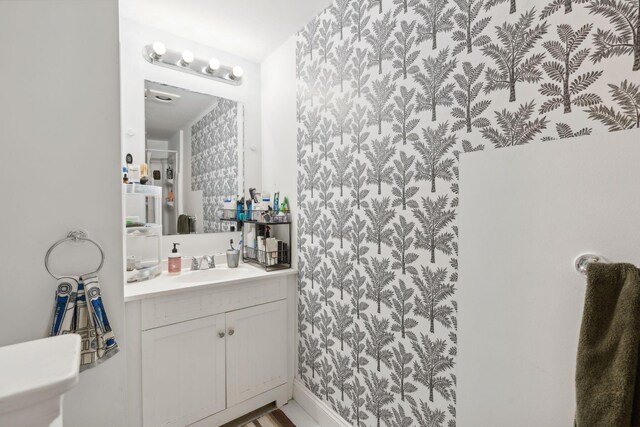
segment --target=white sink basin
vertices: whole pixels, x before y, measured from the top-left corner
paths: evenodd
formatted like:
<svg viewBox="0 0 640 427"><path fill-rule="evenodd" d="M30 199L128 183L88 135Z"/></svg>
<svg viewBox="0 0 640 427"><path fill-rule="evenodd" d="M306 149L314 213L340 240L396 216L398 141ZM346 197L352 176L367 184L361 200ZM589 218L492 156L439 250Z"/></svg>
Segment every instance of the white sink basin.
<svg viewBox="0 0 640 427"><path fill-rule="evenodd" d="M259 270L253 267L249 266L243 264L236 268L229 268L225 266L220 266L212 269L182 272L180 275L174 276L169 276L169 280L170 280L180 283L214 283L220 281L226 281L231 279L251 277L259 274Z"/></svg>

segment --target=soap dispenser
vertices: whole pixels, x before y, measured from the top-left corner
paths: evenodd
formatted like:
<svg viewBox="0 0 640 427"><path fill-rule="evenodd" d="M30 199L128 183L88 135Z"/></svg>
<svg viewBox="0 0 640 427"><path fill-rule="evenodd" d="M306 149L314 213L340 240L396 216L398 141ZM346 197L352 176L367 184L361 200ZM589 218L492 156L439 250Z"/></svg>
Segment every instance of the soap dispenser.
<svg viewBox="0 0 640 427"><path fill-rule="evenodd" d="M181 255L178 253L177 246L180 243L173 243L173 248L169 257L168 258L168 273L172 275L180 274L182 269L181 263L182 259Z"/></svg>

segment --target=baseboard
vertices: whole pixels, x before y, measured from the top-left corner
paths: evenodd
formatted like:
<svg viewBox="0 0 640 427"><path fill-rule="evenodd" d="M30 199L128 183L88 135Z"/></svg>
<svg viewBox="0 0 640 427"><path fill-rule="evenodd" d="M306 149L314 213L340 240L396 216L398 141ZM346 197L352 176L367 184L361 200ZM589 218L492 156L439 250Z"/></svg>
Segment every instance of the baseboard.
<svg viewBox="0 0 640 427"><path fill-rule="evenodd" d="M293 385L293 398L321 427L352 427L349 423L342 418L331 408L323 401L306 388L303 382L296 378Z"/></svg>

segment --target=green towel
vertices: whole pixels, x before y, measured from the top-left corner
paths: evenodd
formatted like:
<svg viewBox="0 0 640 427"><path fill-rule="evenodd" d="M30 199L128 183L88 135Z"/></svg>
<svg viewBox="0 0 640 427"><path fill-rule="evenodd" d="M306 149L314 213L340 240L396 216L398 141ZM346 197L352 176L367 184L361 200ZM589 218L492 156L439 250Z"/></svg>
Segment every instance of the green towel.
<svg viewBox="0 0 640 427"><path fill-rule="evenodd" d="M579 338L576 373L576 399L577 403L575 425L579 427L596 426L631 426L636 413L634 393L637 371L640 337L640 274L638 268L629 264L613 264L593 263L588 266L588 277L582 323Z"/></svg>
<svg viewBox="0 0 640 427"><path fill-rule="evenodd" d="M177 233L180 234L190 234L189 220L189 216L185 214L182 214L178 216L177 225Z"/></svg>

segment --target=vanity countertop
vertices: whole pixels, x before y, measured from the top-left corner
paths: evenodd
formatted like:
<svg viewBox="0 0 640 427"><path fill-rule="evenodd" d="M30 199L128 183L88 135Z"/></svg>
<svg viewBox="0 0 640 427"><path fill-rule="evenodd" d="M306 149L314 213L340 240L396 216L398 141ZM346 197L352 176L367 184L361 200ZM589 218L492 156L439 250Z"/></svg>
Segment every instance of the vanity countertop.
<svg viewBox="0 0 640 427"><path fill-rule="evenodd" d="M286 276L297 274L297 270L292 268L266 272L265 269L241 262L238 268L229 268L225 265L210 269L193 271L184 270L180 275L169 275L165 272L156 278L141 282L126 284L124 288L124 301L127 302L145 299L188 291L193 291L212 287L216 287L262 279Z"/></svg>

